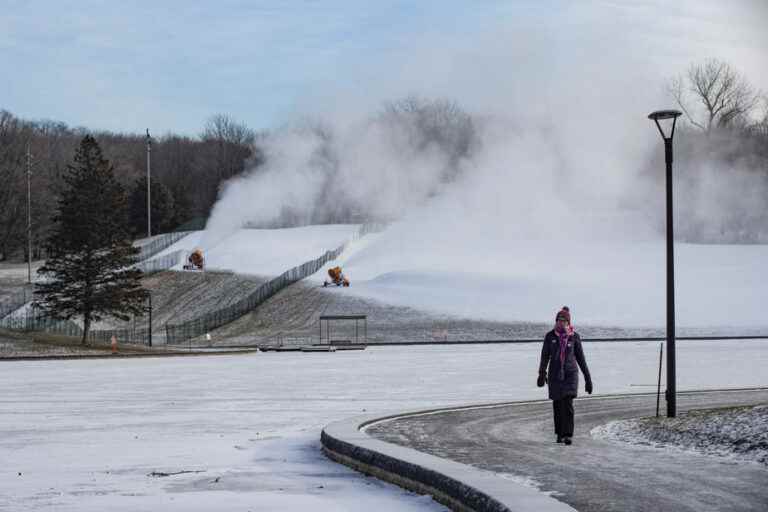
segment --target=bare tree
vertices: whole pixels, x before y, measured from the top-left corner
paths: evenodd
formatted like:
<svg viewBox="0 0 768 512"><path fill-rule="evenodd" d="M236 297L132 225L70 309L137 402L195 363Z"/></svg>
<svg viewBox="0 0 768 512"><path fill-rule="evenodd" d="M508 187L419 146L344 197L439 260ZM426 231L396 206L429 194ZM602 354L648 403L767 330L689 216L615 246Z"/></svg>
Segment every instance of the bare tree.
<svg viewBox="0 0 768 512"><path fill-rule="evenodd" d="M200 138L205 141L225 141L237 145L248 145L254 143L254 132L244 124L236 121L231 117L225 114L216 114L209 118L206 122Z"/></svg>
<svg viewBox="0 0 768 512"><path fill-rule="evenodd" d="M688 70L686 75L673 78L669 85L669 91L689 122L706 133L710 133L714 127L721 128L747 122L749 116L758 105L761 95L749 83L743 75L734 69L726 62L711 58L699 64L692 65Z"/></svg>

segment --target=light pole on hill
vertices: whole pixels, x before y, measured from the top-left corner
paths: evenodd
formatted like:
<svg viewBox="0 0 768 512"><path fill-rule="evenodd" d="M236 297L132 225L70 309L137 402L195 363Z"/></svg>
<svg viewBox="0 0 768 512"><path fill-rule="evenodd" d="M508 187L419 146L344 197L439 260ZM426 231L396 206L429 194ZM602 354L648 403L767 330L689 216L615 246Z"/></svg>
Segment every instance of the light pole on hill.
<svg viewBox="0 0 768 512"><path fill-rule="evenodd" d="M654 121L664 141L666 170L666 234L667 256L667 326L666 330L667 348L667 388L666 392L667 408L667 417L676 417L675 330L674 277L674 248L673 205L672 169L673 155L673 140L677 118L682 114L675 110L661 110L649 114L648 118Z"/></svg>
<svg viewBox="0 0 768 512"><path fill-rule="evenodd" d="M149 315L148 324L148 345L151 349L152 345L152 297L151 290L148 290L148 311Z"/></svg>
<svg viewBox="0 0 768 512"><path fill-rule="evenodd" d="M150 133L147 127L146 134L146 141L147 163L147 215L148 219L147 226L147 238L151 237L151 196L150 167L151 145L151 140Z"/></svg>
<svg viewBox="0 0 768 512"><path fill-rule="evenodd" d="M26 151L26 167L27 189L27 249L28 283L31 284L31 266L32 252L31 229L31 172L32 166L30 142L27 140Z"/></svg>

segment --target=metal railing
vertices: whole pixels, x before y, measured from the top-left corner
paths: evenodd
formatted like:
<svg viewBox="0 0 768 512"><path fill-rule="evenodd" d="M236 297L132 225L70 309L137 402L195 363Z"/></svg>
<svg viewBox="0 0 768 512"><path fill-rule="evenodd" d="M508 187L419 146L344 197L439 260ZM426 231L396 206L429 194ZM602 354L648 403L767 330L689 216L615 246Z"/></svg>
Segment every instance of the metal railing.
<svg viewBox="0 0 768 512"><path fill-rule="evenodd" d="M292 268L261 286L248 296L232 305L211 311L191 320L174 324L166 324L164 332L152 330L152 345L180 344L209 332L241 317L287 286L315 273L327 263L337 258L349 246L348 241L335 249L328 251L318 258ZM16 330L42 332L72 336L82 336L83 328L75 322L70 320L55 320L28 305L32 297L31 291L25 290L0 304L0 327ZM108 343L114 335L121 343L149 344L149 330L143 317L135 317L130 328L90 330L88 336L89 342ZM135 265L146 274L166 270L178 264L186 251L180 250L154 259L141 261ZM151 243L153 249L141 252L145 256L152 253L156 254L190 233L170 233L169 236ZM364 224L352 235L351 242L365 235L382 229L384 224Z"/></svg>
<svg viewBox="0 0 768 512"><path fill-rule="evenodd" d="M3 319L23 307L28 302L32 300L32 290L26 286L22 289L14 293L0 301L0 326Z"/></svg>
<svg viewBox="0 0 768 512"><path fill-rule="evenodd" d="M15 294L10 299L0 303L0 327L12 330L32 332L41 332L69 336L82 336L83 331L82 327L72 320L56 320L46 315L41 311L32 307L30 303L34 297L31 291L26 289ZM142 344L146 345L150 343L149 331L147 327L136 327L137 323L146 324L142 317L134 317L131 328L90 330L88 336L89 341L97 343L109 343L113 335L122 343ZM149 274L169 269L179 263L184 252L180 250L164 256L136 264L145 274ZM153 343L164 344L164 333L153 333Z"/></svg>
<svg viewBox="0 0 768 512"><path fill-rule="evenodd" d="M167 270L180 263L185 251L179 250L163 256L149 260L142 261L135 265L135 267L141 270L145 274L150 274L156 272Z"/></svg>
<svg viewBox="0 0 768 512"><path fill-rule="evenodd" d="M328 251L320 257L290 269L279 276L258 287L253 293L232 305L209 312L191 320L175 324L166 324L166 339L168 344L180 344L192 339L210 332L214 329L236 320L254 309L279 291L296 282L317 272L324 264L337 258L347 246L347 242L334 250Z"/></svg>
<svg viewBox="0 0 768 512"><path fill-rule="evenodd" d="M166 340L168 344L181 344L210 332L215 329L236 320L254 309L278 292L290 285L315 273L327 263L334 260L346 249L350 242L358 239L368 234L380 231L386 226L382 223L371 223L361 225L352 236L351 240L313 260L304 263L291 269L262 285L248 296L234 304L204 314L194 319L183 322L166 324Z"/></svg>
<svg viewBox="0 0 768 512"><path fill-rule="evenodd" d="M140 252L137 256L137 261L141 262L146 260L166 249L191 233L193 231L181 231L179 232L173 232L160 235L151 242L140 246Z"/></svg>

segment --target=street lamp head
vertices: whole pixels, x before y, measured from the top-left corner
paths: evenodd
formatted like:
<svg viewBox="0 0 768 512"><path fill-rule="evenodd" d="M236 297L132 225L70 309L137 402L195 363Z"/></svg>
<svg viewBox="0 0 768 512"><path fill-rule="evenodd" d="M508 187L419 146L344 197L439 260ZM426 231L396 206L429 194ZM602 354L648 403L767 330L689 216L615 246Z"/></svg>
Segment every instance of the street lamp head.
<svg viewBox="0 0 768 512"><path fill-rule="evenodd" d="M659 110L648 115L648 118L654 121L663 139L670 140L673 138L677 119L682 113L676 110ZM669 135L667 136L662 128L662 124L667 128ZM662 120L662 123L658 122Z"/></svg>

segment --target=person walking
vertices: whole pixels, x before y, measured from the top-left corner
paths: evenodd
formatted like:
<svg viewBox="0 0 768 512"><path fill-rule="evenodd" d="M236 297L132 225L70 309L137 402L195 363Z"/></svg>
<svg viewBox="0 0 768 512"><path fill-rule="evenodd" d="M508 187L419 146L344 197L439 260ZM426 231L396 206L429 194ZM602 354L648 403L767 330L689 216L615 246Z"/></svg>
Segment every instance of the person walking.
<svg viewBox="0 0 768 512"><path fill-rule="evenodd" d="M542 348L537 386L542 387L548 383L548 396L553 402L554 425L558 443L571 444L574 430L574 415L573 400L577 395L579 381L578 376L578 368L584 375L586 393L591 394L593 390L591 377L584 354L580 337L574 330L571 324L571 317L569 308L565 305L556 315L555 328L546 334Z"/></svg>

